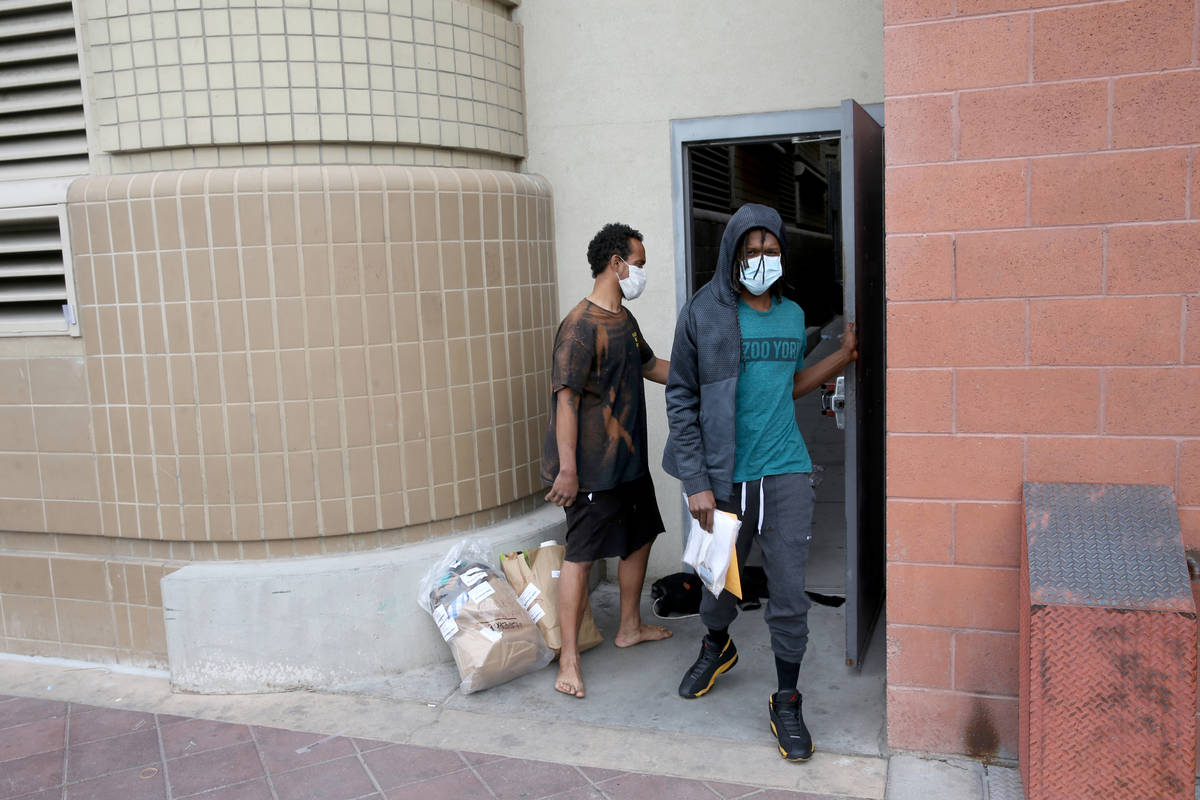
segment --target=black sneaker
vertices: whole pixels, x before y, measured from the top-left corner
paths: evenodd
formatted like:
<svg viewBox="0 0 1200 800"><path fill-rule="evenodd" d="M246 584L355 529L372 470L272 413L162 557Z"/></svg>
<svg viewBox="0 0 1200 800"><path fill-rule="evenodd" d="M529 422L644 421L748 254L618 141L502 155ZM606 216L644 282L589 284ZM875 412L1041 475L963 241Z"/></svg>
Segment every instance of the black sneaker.
<svg viewBox="0 0 1200 800"><path fill-rule="evenodd" d="M679 696L690 699L704 695L712 688L717 676L729 670L736 664L738 657L736 649L731 638L728 638L724 646L720 648L707 634L703 639L700 655L685 675L679 687Z"/></svg>
<svg viewBox="0 0 1200 800"><path fill-rule="evenodd" d="M771 729L777 738L779 750L784 759L794 762L803 762L810 759L814 751L811 736L804 722L801 709L802 697L796 690L774 693L770 698L770 709Z"/></svg>

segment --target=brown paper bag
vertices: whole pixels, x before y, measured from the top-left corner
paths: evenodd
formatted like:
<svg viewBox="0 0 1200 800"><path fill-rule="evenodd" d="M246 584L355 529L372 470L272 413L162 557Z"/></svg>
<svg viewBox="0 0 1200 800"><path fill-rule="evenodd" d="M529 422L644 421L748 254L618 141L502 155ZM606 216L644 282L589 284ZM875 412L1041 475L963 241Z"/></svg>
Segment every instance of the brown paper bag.
<svg viewBox="0 0 1200 800"><path fill-rule="evenodd" d="M565 546L556 544L546 544L534 550L514 552L501 556L501 563L506 577L531 617L535 619L547 645L557 656L562 649L562 636L557 606L559 574L564 560ZM579 651L583 652L603 642L603 637L595 624L588 598L585 596L578 641Z"/></svg>
<svg viewBox="0 0 1200 800"><path fill-rule="evenodd" d="M487 564L463 559L454 564L428 595L431 612L454 657L462 682L459 689L467 694L495 686L545 666L554 657L542 641L542 637L508 583Z"/></svg>

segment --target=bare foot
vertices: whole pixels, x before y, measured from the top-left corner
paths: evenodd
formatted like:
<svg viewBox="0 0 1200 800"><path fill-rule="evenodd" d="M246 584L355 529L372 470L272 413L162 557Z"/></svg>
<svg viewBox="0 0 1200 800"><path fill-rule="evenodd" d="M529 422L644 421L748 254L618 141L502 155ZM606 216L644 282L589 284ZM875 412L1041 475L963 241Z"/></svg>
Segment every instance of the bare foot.
<svg viewBox="0 0 1200 800"><path fill-rule="evenodd" d="M585 695L584 687L578 661L560 661L558 674L554 688L559 692L582 699Z"/></svg>
<svg viewBox="0 0 1200 800"><path fill-rule="evenodd" d="M630 634L620 630L613 641L617 647L630 647L643 642L663 640L669 638L673 635L671 631L663 626L642 624L639 629Z"/></svg>

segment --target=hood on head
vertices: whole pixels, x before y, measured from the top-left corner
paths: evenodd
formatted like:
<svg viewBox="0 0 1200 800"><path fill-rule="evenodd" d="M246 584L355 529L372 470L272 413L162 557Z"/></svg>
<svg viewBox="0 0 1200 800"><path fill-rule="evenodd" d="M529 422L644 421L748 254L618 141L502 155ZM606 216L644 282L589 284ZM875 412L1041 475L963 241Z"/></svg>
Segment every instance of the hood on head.
<svg viewBox="0 0 1200 800"><path fill-rule="evenodd" d="M735 255L739 242L746 233L757 228L763 228L775 235L780 244L785 270L787 263L787 242L783 222L777 211L765 205L750 203L742 206L734 213L725 228L721 241L715 274L711 280L719 298L727 304L735 303L738 295L732 284Z"/></svg>

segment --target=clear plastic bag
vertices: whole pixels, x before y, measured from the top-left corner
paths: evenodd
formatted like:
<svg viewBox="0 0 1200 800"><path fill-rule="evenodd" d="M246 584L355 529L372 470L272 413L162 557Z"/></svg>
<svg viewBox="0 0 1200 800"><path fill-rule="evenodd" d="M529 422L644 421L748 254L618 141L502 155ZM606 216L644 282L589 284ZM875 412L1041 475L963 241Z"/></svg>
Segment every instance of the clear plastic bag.
<svg viewBox="0 0 1200 800"><path fill-rule="evenodd" d="M682 560L693 568L705 587L715 596L719 596L729 582L727 578L730 570L737 574L736 553L735 549L741 523L735 515L719 510L713 514L713 529L711 533L704 531L697 520L693 519ZM735 593L740 598L740 580Z"/></svg>
<svg viewBox="0 0 1200 800"><path fill-rule="evenodd" d="M434 620L453 654L461 679L460 690L467 694L495 686L546 666L554 658L530 614L525 610L503 575L492 565L489 550L481 539L464 539L455 544L425 575L419 587L417 601Z"/></svg>

